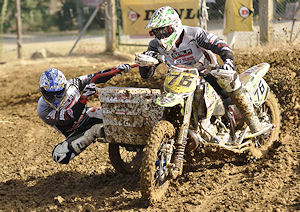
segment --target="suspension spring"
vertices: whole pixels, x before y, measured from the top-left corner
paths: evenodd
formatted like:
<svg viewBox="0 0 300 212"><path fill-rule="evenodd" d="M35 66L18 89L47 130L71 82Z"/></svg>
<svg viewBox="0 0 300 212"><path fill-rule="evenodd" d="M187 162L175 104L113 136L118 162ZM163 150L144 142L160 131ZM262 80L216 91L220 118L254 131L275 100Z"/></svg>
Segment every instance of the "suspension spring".
<svg viewBox="0 0 300 212"><path fill-rule="evenodd" d="M174 161L175 165L175 168L178 168L180 170L183 164L183 159L185 150L186 142L186 137L181 144L177 144L176 146L175 155Z"/></svg>

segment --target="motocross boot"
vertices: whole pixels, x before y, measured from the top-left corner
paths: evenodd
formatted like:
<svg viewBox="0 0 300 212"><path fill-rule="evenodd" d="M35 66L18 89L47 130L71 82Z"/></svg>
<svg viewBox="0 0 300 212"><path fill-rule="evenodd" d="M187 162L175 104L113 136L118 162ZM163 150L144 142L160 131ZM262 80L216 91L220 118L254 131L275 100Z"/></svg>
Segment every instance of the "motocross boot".
<svg viewBox="0 0 300 212"><path fill-rule="evenodd" d="M81 153L84 149L88 146L98 137L103 137L103 133L102 128L103 130L103 125L101 124L97 124L93 126L88 130L84 133L84 135L76 139L71 142L71 146L76 153L77 154Z"/></svg>
<svg viewBox="0 0 300 212"><path fill-rule="evenodd" d="M262 130L263 128L261 122L260 122L258 117L255 113L253 105L250 100L250 99L246 93L244 88L242 87L228 94L241 113L243 117L245 122L246 122L250 129L251 133L256 133Z"/></svg>
<svg viewBox="0 0 300 212"><path fill-rule="evenodd" d="M58 163L64 164L68 164L70 160L71 160L76 156L78 155L84 150L98 137L102 137L104 136L103 131L103 125L101 124L96 124L86 131L82 136L69 139L66 140L60 143L54 147L52 154L53 160Z"/></svg>

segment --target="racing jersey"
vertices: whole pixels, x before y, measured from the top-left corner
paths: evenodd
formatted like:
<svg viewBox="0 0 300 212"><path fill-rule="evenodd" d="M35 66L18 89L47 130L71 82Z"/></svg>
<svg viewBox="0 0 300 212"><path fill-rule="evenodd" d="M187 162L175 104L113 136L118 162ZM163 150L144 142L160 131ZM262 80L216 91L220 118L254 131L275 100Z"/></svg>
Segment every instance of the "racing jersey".
<svg viewBox="0 0 300 212"><path fill-rule="evenodd" d="M191 66L197 64L207 65L210 64L217 65L217 58L215 54L219 55L224 62L227 58L233 60L233 55L232 51L224 40L221 39L217 36L204 30L203 28L186 26L183 26L183 31L178 40L179 41L176 45L176 48L166 51L162 48L161 48L157 39L151 40L148 46L148 51L153 51L163 55L170 61L174 64L190 65ZM154 67L140 67L140 73L143 78L147 78L151 77L154 73L155 69Z"/></svg>
<svg viewBox="0 0 300 212"><path fill-rule="evenodd" d="M65 96L59 108L57 109L53 108L45 101L43 97L40 97L38 102L37 109L38 116L47 124L57 129L63 134L67 136L72 132L83 118L86 112L86 108L87 98L83 96L81 96L81 92L84 88L96 74L106 72L111 70L107 69L94 74L86 75L81 76L77 78L73 78L67 81L66 87L66 91ZM98 79L94 83L104 83L115 75L110 75Z"/></svg>

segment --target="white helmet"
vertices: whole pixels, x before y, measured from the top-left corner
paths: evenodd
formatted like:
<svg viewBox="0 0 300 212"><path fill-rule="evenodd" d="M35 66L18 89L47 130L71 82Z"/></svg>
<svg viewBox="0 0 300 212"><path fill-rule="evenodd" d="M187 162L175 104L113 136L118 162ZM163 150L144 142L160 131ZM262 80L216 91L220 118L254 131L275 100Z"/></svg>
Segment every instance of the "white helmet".
<svg viewBox="0 0 300 212"><path fill-rule="evenodd" d="M153 34L159 42L162 47L167 51L168 51L175 47L176 42L183 30L182 24L178 14L174 9L168 6L166 6L158 9L154 12L149 22L146 27L146 29L151 29L150 33L151 37Z"/></svg>

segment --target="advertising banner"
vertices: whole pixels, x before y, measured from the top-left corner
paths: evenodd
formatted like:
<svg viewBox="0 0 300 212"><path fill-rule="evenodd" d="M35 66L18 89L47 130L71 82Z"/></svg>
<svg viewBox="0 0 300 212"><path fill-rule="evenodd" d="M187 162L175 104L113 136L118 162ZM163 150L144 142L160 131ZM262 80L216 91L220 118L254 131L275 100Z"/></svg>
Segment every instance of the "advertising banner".
<svg viewBox="0 0 300 212"><path fill-rule="evenodd" d="M124 34L128 35L149 36L149 32L145 28L155 10L163 6L169 6L175 9L178 13L184 25L195 26L199 26L199 21L198 17L199 9L199 1L191 0L150 0L146 1L136 0L121 0L122 18L123 22Z"/></svg>
<svg viewBox="0 0 300 212"><path fill-rule="evenodd" d="M237 31L253 31L253 1L251 0L238 0L240 1L232 0L226 0L225 7L225 28L223 33L226 35L227 33Z"/></svg>

